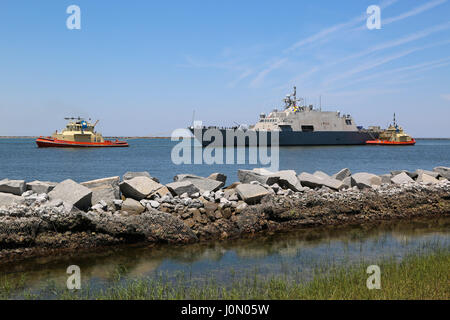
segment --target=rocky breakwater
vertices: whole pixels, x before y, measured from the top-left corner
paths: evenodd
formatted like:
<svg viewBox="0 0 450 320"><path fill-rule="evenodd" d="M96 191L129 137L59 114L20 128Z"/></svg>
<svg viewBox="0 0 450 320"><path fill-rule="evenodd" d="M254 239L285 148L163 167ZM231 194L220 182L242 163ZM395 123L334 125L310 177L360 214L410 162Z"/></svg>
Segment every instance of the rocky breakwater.
<svg viewBox="0 0 450 320"><path fill-rule="evenodd" d="M147 172L128 172L122 177L112 177L79 183L69 179L59 183L35 181L28 183L22 180L0 180L0 258L47 254L55 250L69 250L127 243L186 243L239 237L265 230L273 231L312 226L352 223L430 215L448 215L450 211L450 168L438 167L432 171L420 170L413 172L401 170L379 176L371 173L351 173L349 169L344 169L331 176L321 171L297 174L294 170L286 170L273 173L264 169L238 170L239 181L226 186L226 176L217 172L206 178L188 174L175 175L173 182L164 185Z"/></svg>

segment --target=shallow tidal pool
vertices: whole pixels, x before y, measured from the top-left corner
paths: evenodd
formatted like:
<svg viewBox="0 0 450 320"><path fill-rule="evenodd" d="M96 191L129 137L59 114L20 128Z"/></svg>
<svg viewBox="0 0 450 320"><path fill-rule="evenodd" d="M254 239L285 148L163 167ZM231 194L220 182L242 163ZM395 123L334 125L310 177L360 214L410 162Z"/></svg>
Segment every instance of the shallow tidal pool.
<svg viewBox="0 0 450 320"><path fill-rule="evenodd" d="M69 276L66 272L70 265L80 266L82 287L90 291L103 290L115 285L141 279L157 279L157 284L181 282L185 285L196 285L214 282L214 286L226 288L230 283L256 278L267 279L280 276L293 281L306 283L317 275L326 275L330 270L360 264L372 265L384 260L400 261L406 256L417 253L423 254L438 248L450 250L450 218L444 217L436 219L421 219L410 221L385 222L375 225L314 228L282 233L265 234L251 238L210 243L178 246L164 245L148 246L134 245L109 248L93 251L30 259L16 263L0 265L0 272L2 279L12 283L20 282L20 286L8 293L8 297L21 298L36 294L41 298L51 298L56 289L64 289Z"/></svg>

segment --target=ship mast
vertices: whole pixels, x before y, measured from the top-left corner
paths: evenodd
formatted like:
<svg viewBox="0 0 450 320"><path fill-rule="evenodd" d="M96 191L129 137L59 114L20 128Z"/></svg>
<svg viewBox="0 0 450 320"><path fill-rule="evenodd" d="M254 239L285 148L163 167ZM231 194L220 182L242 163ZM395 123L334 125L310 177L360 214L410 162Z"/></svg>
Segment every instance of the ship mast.
<svg viewBox="0 0 450 320"><path fill-rule="evenodd" d="M297 99L296 92L296 86L294 86L294 92L291 94L286 95L285 99L283 100L285 104L285 109L289 109L289 108L293 107L294 110L296 110L297 104L297 102L304 100L302 99Z"/></svg>
<svg viewBox="0 0 450 320"><path fill-rule="evenodd" d="M293 102L293 106L295 109L297 100L296 97L296 86L294 86L294 91L293 96L294 100Z"/></svg>

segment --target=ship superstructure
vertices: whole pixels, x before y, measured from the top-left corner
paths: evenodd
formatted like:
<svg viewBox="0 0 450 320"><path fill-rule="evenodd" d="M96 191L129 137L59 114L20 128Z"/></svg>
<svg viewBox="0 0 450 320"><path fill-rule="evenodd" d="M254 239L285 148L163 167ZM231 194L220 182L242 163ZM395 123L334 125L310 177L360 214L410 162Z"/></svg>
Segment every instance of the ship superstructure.
<svg viewBox="0 0 450 320"><path fill-rule="evenodd" d="M357 126L353 118L347 114L342 114L338 111L322 111L322 108L317 109L310 105L306 105L303 99L297 99L296 87L294 87L294 92L286 96L283 100L284 104L281 110L275 109L267 115L261 112L257 123L248 127L242 126L230 128L204 127L200 128L192 126L189 128L196 138L201 141L204 147L211 144L218 145L231 146L230 142L224 137L228 134L234 134L238 136L232 144L236 146L243 145L247 146L252 144L249 139L240 139L238 137L255 133L257 137L257 144L261 144L261 140L266 140L269 146L271 137L274 132L278 134L280 146L311 145L352 145L365 144L367 140L377 139L379 134L376 130L367 130ZM206 130L217 129L222 133L224 139L205 139Z"/></svg>
<svg viewBox="0 0 450 320"><path fill-rule="evenodd" d="M296 87L294 87L294 91L292 95L287 95L284 101L284 110L280 111L274 110L266 116L264 113L260 114L260 119L255 125L250 127L255 130L270 131L295 131L299 132L336 131L356 132L358 129L354 121L350 115L343 115L339 112L329 111L323 111L321 109L314 109L313 105L297 105L298 102L302 103L304 99L297 99L296 94Z"/></svg>
<svg viewBox="0 0 450 320"><path fill-rule="evenodd" d="M95 127L98 123L98 120L93 124L80 117L76 118L72 117L73 118L66 118L64 119L70 121L63 130L59 134L57 130L52 136L55 139L68 141L102 143L105 141L100 133L95 132Z"/></svg>

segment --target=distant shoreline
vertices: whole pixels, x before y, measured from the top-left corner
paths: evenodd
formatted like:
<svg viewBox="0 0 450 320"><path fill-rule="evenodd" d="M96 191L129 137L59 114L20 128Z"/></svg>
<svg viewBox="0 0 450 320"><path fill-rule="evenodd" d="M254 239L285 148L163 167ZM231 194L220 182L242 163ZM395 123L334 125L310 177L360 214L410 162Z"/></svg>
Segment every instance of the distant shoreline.
<svg viewBox="0 0 450 320"><path fill-rule="evenodd" d="M414 140L450 140L450 138L417 138Z"/></svg>
<svg viewBox="0 0 450 320"><path fill-rule="evenodd" d="M127 137L119 136L115 136L111 137L103 137L106 139L171 139L171 137L144 137L146 136L141 137L137 136L129 136L131 137L125 136ZM34 139L38 138L38 136L0 136L0 139Z"/></svg>

